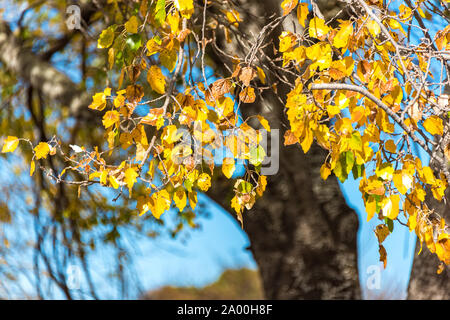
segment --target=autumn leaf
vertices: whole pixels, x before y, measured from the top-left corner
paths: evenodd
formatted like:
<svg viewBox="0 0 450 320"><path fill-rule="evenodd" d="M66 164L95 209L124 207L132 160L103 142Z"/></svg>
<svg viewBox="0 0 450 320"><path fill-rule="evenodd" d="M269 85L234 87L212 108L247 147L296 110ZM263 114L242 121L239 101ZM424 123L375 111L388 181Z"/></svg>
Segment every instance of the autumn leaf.
<svg viewBox="0 0 450 320"><path fill-rule="evenodd" d="M283 10L283 16L285 16L291 12L297 5L298 4L298 0L285 0L281 3L281 7Z"/></svg>
<svg viewBox="0 0 450 320"><path fill-rule="evenodd" d="M19 143L19 139L17 137L13 136L8 136L4 143L2 150L2 153L13 152L14 152L17 147Z"/></svg>
<svg viewBox="0 0 450 320"><path fill-rule="evenodd" d="M171 201L170 195L167 191L167 190L164 189L158 192L157 192L152 195L153 205L151 208L152 213L155 218L160 219L161 215L166 211L170 209Z"/></svg>
<svg viewBox="0 0 450 320"><path fill-rule="evenodd" d="M257 117L263 127L266 131L270 132L271 130L269 123L263 116L259 115L257 115Z"/></svg>
<svg viewBox="0 0 450 320"><path fill-rule="evenodd" d="M165 10L166 0L157 0L156 3L154 11L154 18L158 25L162 26L166 18L166 12Z"/></svg>
<svg viewBox="0 0 450 320"><path fill-rule="evenodd" d="M426 131L433 135L443 135L443 123L442 119L437 116L431 116L425 120L423 124L424 127Z"/></svg>
<svg viewBox="0 0 450 320"><path fill-rule="evenodd" d="M148 72L147 79L152 89L158 93L163 94L165 93L165 78L161 70L158 66L154 65L152 66L151 66Z"/></svg>
<svg viewBox="0 0 450 320"><path fill-rule="evenodd" d="M112 44L114 40L114 34L115 26L111 26L106 29L103 30L100 35L98 41L98 43L97 47L100 48L109 48Z"/></svg>
<svg viewBox="0 0 450 320"><path fill-rule="evenodd" d="M383 262L384 269L385 267L386 269L387 261L387 253L384 247L385 246L379 245L379 253L380 257L379 261Z"/></svg>
<svg viewBox="0 0 450 320"><path fill-rule="evenodd" d="M239 95L239 99L244 103L252 103L254 102L256 98L254 90L252 87L246 87L245 89L241 91Z"/></svg>
<svg viewBox="0 0 450 320"><path fill-rule="evenodd" d="M245 67L241 69L239 73L239 80L242 81L244 86L248 86L250 85L250 81L256 76L256 72L253 68L249 67Z"/></svg>
<svg viewBox="0 0 450 320"><path fill-rule="evenodd" d="M35 171L35 162L33 161L31 161L30 168L30 176L34 176L33 175Z"/></svg>
<svg viewBox="0 0 450 320"><path fill-rule="evenodd" d="M309 27L309 33L310 37L315 38L322 40L329 33L330 29L329 27L325 25L325 21L320 18L316 17L312 19L311 19Z"/></svg>
<svg viewBox="0 0 450 320"><path fill-rule="evenodd" d="M295 135L291 130L287 130L284 135L284 146L286 146L294 144L298 142L299 142L298 139Z"/></svg>
<svg viewBox="0 0 450 320"><path fill-rule="evenodd" d="M396 194L395 195L391 195L389 198L385 198L383 201L382 206L383 215L388 218L392 220L396 219L399 213L399 208L400 196Z"/></svg>
<svg viewBox="0 0 450 320"><path fill-rule="evenodd" d="M201 173L197 181L197 184L202 191L206 192L211 186L211 177L206 173Z"/></svg>
<svg viewBox="0 0 450 320"><path fill-rule="evenodd" d="M126 169L125 172L125 176L124 180L129 190L130 197L131 197L132 189L134 185L137 181L137 178L139 175L135 168L129 167L131 168Z"/></svg>
<svg viewBox="0 0 450 320"><path fill-rule="evenodd" d="M257 68L257 73L260 80L262 84L266 84L266 76L262 68L258 67Z"/></svg>
<svg viewBox="0 0 450 320"><path fill-rule="evenodd" d="M177 189L174 194L173 199L177 208L178 208L180 212L182 212L186 206L187 202L187 198L185 190L181 187Z"/></svg>
<svg viewBox="0 0 450 320"><path fill-rule="evenodd" d="M301 3L298 5L297 12L297 18L301 26L306 27L305 22L305 21L307 18L309 12L307 3Z"/></svg>
<svg viewBox="0 0 450 320"><path fill-rule="evenodd" d="M212 102L222 97L226 94L230 92L231 86L231 82L227 79L220 79L215 81L215 82L211 84L208 90L206 90L206 98L207 100Z"/></svg>
<svg viewBox="0 0 450 320"><path fill-rule="evenodd" d="M386 225L382 224L379 225L378 224L375 230L375 233L377 237L379 244L381 244L386 238L390 233L389 229Z"/></svg>
<svg viewBox="0 0 450 320"><path fill-rule="evenodd" d="M117 111L113 110L114 111L110 111L106 112L103 118L102 122L105 128L108 128L112 126L120 121L120 115Z"/></svg>
<svg viewBox="0 0 450 320"><path fill-rule="evenodd" d="M194 7L193 0L174 0L174 4L176 8L180 11L181 16L187 19L189 19L194 12Z"/></svg>
<svg viewBox="0 0 450 320"><path fill-rule="evenodd" d="M235 162L233 158L229 158L227 157L223 159L222 166L222 171L225 176L229 179L230 179L232 175L235 170Z"/></svg>
<svg viewBox="0 0 450 320"><path fill-rule="evenodd" d="M44 158L42 159L46 159L50 151L50 149L49 145L45 142L40 142L34 149L35 155L37 160Z"/></svg>
<svg viewBox="0 0 450 320"><path fill-rule="evenodd" d="M132 16L125 24L125 28L127 32L132 33L137 33L138 31L138 20L136 16Z"/></svg>

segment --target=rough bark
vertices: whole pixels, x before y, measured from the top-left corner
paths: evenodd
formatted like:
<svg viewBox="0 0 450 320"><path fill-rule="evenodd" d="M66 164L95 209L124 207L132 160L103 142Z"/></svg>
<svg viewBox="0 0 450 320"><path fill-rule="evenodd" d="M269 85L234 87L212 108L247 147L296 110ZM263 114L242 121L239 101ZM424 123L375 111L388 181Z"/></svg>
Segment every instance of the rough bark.
<svg viewBox="0 0 450 320"><path fill-rule="evenodd" d="M335 177L331 177L325 182L321 181L319 169L325 154L319 147L315 147L306 155L296 146L283 149L280 155L281 162L279 174L269 177L267 189L264 195L249 212L244 214L244 228L250 239L251 244L250 248L259 267L263 282L266 298L273 299L360 299L361 295L358 281L356 239L358 224L356 213L347 206ZM211 196L230 210L223 192L219 196Z"/></svg>
<svg viewBox="0 0 450 320"><path fill-rule="evenodd" d="M424 243L421 253L418 255L420 248L420 243L417 241L412 271L408 290L408 299L414 300L431 299L435 300L450 299L450 268L446 266L441 274L437 274L437 270L439 265L439 260L436 255L430 252ZM430 197L427 197L427 204L442 216L444 217L446 221L450 221L450 207L449 203L438 202ZM450 199L448 191L447 193L447 199Z"/></svg>

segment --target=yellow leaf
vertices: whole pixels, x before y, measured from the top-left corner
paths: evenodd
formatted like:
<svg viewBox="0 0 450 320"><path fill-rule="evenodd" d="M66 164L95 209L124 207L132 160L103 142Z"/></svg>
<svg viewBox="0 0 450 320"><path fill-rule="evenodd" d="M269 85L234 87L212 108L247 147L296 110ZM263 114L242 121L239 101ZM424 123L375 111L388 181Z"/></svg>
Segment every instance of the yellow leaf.
<svg viewBox="0 0 450 320"><path fill-rule="evenodd" d="M34 148L35 156L36 154L36 159L46 158L50 151L50 149L49 145L45 142L41 142Z"/></svg>
<svg viewBox="0 0 450 320"><path fill-rule="evenodd" d="M328 163L325 163L321 166L320 170L320 174L323 180L327 180L328 177L331 173L331 169L329 164Z"/></svg>
<svg viewBox="0 0 450 320"><path fill-rule="evenodd" d="M398 195L392 195L388 198L383 199L382 207L383 215L388 218L392 220L396 219L399 213L399 208L400 196Z"/></svg>
<svg viewBox="0 0 450 320"><path fill-rule="evenodd" d="M139 175L134 168L128 168L125 172L125 176L124 180L129 190L130 196L131 196L133 185L137 182L137 178Z"/></svg>
<svg viewBox="0 0 450 320"><path fill-rule="evenodd" d="M111 89L109 88L107 88L103 91L105 92L96 93L93 97L93 101L89 107L91 109L102 111L106 106L106 97L110 95Z"/></svg>
<svg viewBox="0 0 450 320"><path fill-rule="evenodd" d="M250 87L246 87L245 89L240 92L239 96L240 100L244 103L252 103L254 102L256 98L254 90L254 88Z"/></svg>
<svg viewBox="0 0 450 320"><path fill-rule="evenodd" d="M109 179L110 183L114 189L118 189L119 185L118 181L117 181L116 177L115 177L111 175L110 177L109 175Z"/></svg>
<svg viewBox="0 0 450 320"><path fill-rule="evenodd" d="M240 26L239 25L239 22L242 22L242 20L240 17L239 12L238 12L235 10L231 10L229 11L224 11L225 14L229 22L232 24L236 27Z"/></svg>
<svg viewBox="0 0 450 320"><path fill-rule="evenodd" d="M161 41L160 38L156 36L156 37L153 38L147 41L146 45L147 51L147 55L150 56L154 54L155 54L161 50L160 45L161 45Z"/></svg>
<svg viewBox="0 0 450 320"><path fill-rule="evenodd" d="M394 169L391 163L385 163L378 166L376 167L375 172L377 176L378 177L384 180L390 181L393 177Z"/></svg>
<svg viewBox="0 0 450 320"><path fill-rule="evenodd" d="M132 33L137 33L138 31L138 20L136 16L132 16L125 24L125 28L127 32Z"/></svg>
<svg viewBox="0 0 450 320"><path fill-rule="evenodd" d="M114 27L110 26L102 31L99 37L97 45L98 48L107 48L112 45L112 44L114 40Z"/></svg>
<svg viewBox="0 0 450 320"><path fill-rule="evenodd" d="M407 173L404 171L398 171L394 174L393 179L394 185L401 194L405 194L408 190L408 189L412 187L413 183L412 176L411 176Z"/></svg>
<svg viewBox="0 0 450 320"><path fill-rule="evenodd" d="M174 4L176 8L180 11L181 16L187 19L189 19L190 18L194 11L194 7L193 0L174 0Z"/></svg>
<svg viewBox="0 0 450 320"><path fill-rule="evenodd" d="M169 193L164 189L152 195L152 197L154 204L152 212L152 213L155 218L159 219L162 214L169 209L170 209L171 199Z"/></svg>
<svg viewBox="0 0 450 320"><path fill-rule="evenodd" d="M268 122L263 116L259 115L257 115L257 117L264 129L268 131L269 133L271 130L270 126Z"/></svg>
<svg viewBox="0 0 450 320"><path fill-rule="evenodd" d="M148 72L147 79L152 89L158 93L163 94L165 93L165 83L166 83L164 75L163 75L161 70L158 66L154 65L152 66L151 66Z"/></svg>
<svg viewBox="0 0 450 320"><path fill-rule="evenodd" d="M236 195L232 198L231 203L231 207L236 211L238 220L241 222L241 227L243 223L242 214L243 208L244 206Z"/></svg>
<svg viewBox="0 0 450 320"><path fill-rule="evenodd" d="M309 12L308 9L308 4L306 3L301 3L298 5L297 12L297 17L300 24L304 27L305 27L305 21Z"/></svg>
<svg viewBox="0 0 450 320"><path fill-rule="evenodd" d="M329 27L325 25L325 21L320 18L316 17L312 19L311 19L309 27L309 33L310 37L316 38L321 40L329 33L330 29Z"/></svg>
<svg viewBox="0 0 450 320"><path fill-rule="evenodd" d="M428 166L424 166L426 167L423 167L423 173L424 179L423 179L425 183L430 184L434 184L436 180L435 179L432 169Z"/></svg>
<svg viewBox="0 0 450 320"><path fill-rule="evenodd" d="M373 217L376 211L376 201L374 197L370 196L366 202L365 205L366 210L367 214L367 221L370 221Z"/></svg>
<svg viewBox="0 0 450 320"><path fill-rule="evenodd" d="M4 143L2 150L2 153L13 152L17 147L19 143L19 139L17 137L13 136L8 136Z"/></svg>
<svg viewBox="0 0 450 320"><path fill-rule="evenodd" d="M194 210L196 206L198 201L197 198L197 192L193 191L194 192L188 192L188 196L189 202L190 207Z"/></svg>
<svg viewBox="0 0 450 320"><path fill-rule="evenodd" d="M263 196L262 195L266 188L267 184L267 177L265 176L260 176L258 180L258 187L256 188L256 192L257 192L259 196Z"/></svg>
<svg viewBox="0 0 450 320"><path fill-rule="evenodd" d="M211 186L211 177L206 173L201 173L197 181L197 184L202 191L206 192Z"/></svg>
<svg viewBox="0 0 450 320"><path fill-rule="evenodd" d="M103 118L102 122L105 128L108 128L120 121L120 113L114 110L106 112Z"/></svg>
<svg viewBox="0 0 450 320"><path fill-rule="evenodd" d="M235 169L235 162L233 158L229 158L227 157L223 159L222 167L222 171L224 174L228 179L231 178L232 175Z"/></svg>
<svg viewBox="0 0 450 320"><path fill-rule="evenodd" d="M35 169L35 162L33 161L31 161L30 171L30 175L31 177L34 173Z"/></svg>
<svg viewBox="0 0 450 320"><path fill-rule="evenodd" d="M283 10L283 16L287 15L288 14L295 8L298 3L298 0L285 0L281 3L281 7Z"/></svg>
<svg viewBox="0 0 450 320"><path fill-rule="evenodd" d="M312 131L308 128L305 128L305 134L303 138L300 143L304 153L307 153L309 150L313 142L313 135Z"/></svg>
<svg viewBox="0 0 450 320"><path fill-rule="evenodd" d="M381 29L379 25L376 21L372 20L370 20L366 23L366 27L372 35L374 37L376 37L381 31Z"/></svg>
<svg viewBox="0 0 450 320"><path fill-rule="evenodd" d="M347 47L349 39L349 38L353 33L353 27L352 22L348 21L342 21L340 25L340 29L334 37L333 40L333 46L337 48L343 48Z"/></svg>
<svg viewBox="0 0 450 320"><path fill-rule="evenodd" d="M179 188L178 188L174 194L174 197L173 197L175 204L181 213L183 211L186 206L187 202L187 199L186 194L183 188L181 187Z"/></svg>
<svg viewBox="0 0 450 320"><path fill-rule="evenodd" d="M257 73L260 80L262 84L266 84L266 76L263 70L259 67L257 67Z"/></svg>
<svg viewBox="0 0 450 320"><path fill-rule="evenodd" d="M425 120L423 124L424 127L426 131L433 135L443 135L443 123L442 119L437 116L431 116Z"/></svg>

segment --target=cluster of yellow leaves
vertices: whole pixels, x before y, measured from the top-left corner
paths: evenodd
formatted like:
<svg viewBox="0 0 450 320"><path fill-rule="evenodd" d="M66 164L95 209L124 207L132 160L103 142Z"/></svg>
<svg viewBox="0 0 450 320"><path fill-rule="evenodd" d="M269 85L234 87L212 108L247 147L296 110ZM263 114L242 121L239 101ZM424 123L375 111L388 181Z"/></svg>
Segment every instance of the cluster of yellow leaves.
<svg viewBox="0 0 450 320"><path fill-rule="evenodd" d="M159 63L147 63L147 58L122 68L118 87L121 87L124 72L128 74L131 84L113 94L110 88L94 95L90 108L100 111L108 109L103 115L103 125L106 130L105 137L112 152L118 145L123 149L128 151L128 159L119 166L107 166L105 161L97 151L88 156L96 161L86 161L83 166L89 173L89 180L98 180L102 185L118 189L126 185L131 196L134 185L140 178L148 184L145 196L139 196L137 206L139 213L143 214L150 211L157 219L173 205L183 212L188 204L192 210L197 206L197 190L207 192L211 186L211 178L215 165L213 151L219 152L224 147L233 157L224 156L221 168L225 177L231 179L236 169L236 159L247 160L259 169L265 155L264 149L259 145L261 133L249 126L247 122L237 127L238 116L235 112L235 102L230 95L239 87L239 100L243 103L253 103L256 99L256 92L251 82L257 77L265 85L266 77L262 68L237 63L233 75L229 78L217 80L206 87L200 82L196 88L186 88L184 93L180 92L166 107L151 107L146 115L138 118L135 112L144 95L144 88L137 83L141 71L146 73L146 77L153 94L169 95L166 79L171 76L175 68L180 47L191 31L184 28L183 19L189 19L194 11L194 2L190 0L173 1L173 6L165 7L166 1L158 0L152 4L152 14L148 20L156 31L142 49L146 56L158 59ZM256 198L262 196L266 183L265 177L258 174L259 179L255 186L246 181L248 189L246 193L238 187L232 204L241 220L243 208L251 208ZM114 65L115 45L114 39L124 34L117 35L118 26L104 29L98 41L98 48L109 48L110 66ZM123 25L127 34L140 34L140 19L132 15ZM242 20L237 10L230 9L222 11L230 24L237 27ZM182 137L185 130L195 139L196 149ZM269 121L258 115L261 126L270 131ZM157 174L163 185L157 186L154 182ZM203 163L209 168L211 175L203 171ZM150 163L148 171L143 171L148 159ZM222 130L232 130L232 134L223 134ZM196 157L199 153L203 157L200 162ZM152 143L147 136L151 132Z"/></svg>
<svg viewBox="0 0 450 320"><path fill-rule="evenodd" d="M284 0L281 5L285 16L297 7L297 19L310 37L316 40L313 44L303 41L298 35L285 31L280 35L279 50L282 54L284 67L294 69L300 73L294 88L288 95L286 105L290 129L285 135L285 146L298 143L306 154L314 140L330 153L320 171L322 178L326 180L332 172L344 183L351 172L355 179L361 178L360 187L369 220L376 214L384 222L376 231L380 246L380 257L386 266L386 252L382 243L393 227L392 221L398 219L401 210L409 221L410 229L415 231L421 241L425 241L431 251L436 253L441 261L449 263L450 250L447 240L449 235L443 226L431 242L430 233L431 225L422 213L420 226L414 221L420 212L424 212L425 190L429 190L436 199L441 200L447 187L447 180L443 174L436 178L430 166L422 166L420 159L399 151L405 149L406 132L399 138L388 114L370 99L357 91L341 90L312 90L303 83L358 83L386 105L395 113L403 109L404 94L417 95L410 84L403 85L398 79L390 55L396 50L389 41L377 41L382 29L378 23L367 16L351 21L339 20L338 28L331 28L322 18L314 17L308 21L308 4L293 0ZM443 135L443 121L439 116L423 114L426 101L421 98L410 109L405 124L414 130L420 125L431 135ZM399 32L406 35L401 22L411 16L405 8L397 18L394 13L382 22L395 39ZM436 39L440 48L447 47L450 27L437 33ZM425 60L419 57L419 66L424 71ZM363 56L354 53L363 49ZM411 64L412 60L405 60L406 65Z"/></svg>

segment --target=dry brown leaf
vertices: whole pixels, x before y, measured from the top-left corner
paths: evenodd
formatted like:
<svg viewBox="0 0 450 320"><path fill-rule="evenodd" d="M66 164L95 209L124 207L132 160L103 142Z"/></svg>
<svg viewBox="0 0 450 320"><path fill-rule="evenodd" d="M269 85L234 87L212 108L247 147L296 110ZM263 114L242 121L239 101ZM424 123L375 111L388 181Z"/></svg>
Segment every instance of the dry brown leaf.
<svg viewBox="0 0 450 320"><path fill-rule="evenodd" d="M256 72L253 68L249 67L246 67L242 68L239 74L239 80L243 82L244 86L249 86L251 80L256 76Z"/></svg>

